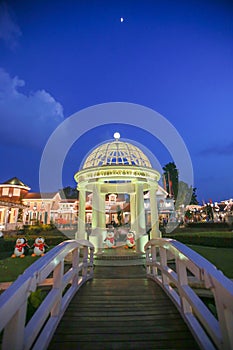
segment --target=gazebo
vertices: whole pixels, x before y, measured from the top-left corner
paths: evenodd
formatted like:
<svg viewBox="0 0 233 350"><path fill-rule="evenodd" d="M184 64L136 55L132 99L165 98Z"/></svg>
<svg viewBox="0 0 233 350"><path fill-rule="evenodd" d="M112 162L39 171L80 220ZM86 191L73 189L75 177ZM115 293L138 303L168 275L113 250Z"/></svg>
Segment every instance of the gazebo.
<svg viewBox="0 0 233 350"><path fill-rule="evenodd" d="M144 201L144 192L150 191L151 225L150 238L160 237L157 202L156 199L156 193L160 176L159 172L153 169L147 156L137 147L131 143L120 141L120 133L114 133L114 140L103 144L94 149L87 157L84 162L81 170L76 173L74 177L77 183L77 187L79 191L79 207L78 228L75 239L86 239L86 219L85 206L87 193L92 193L92 228L89 238L99 252L102 248L104 239L106 234L106 211L105 204L106 196L113 193L118 194L127 194L130 199L130 230L134 232L135 236L137 251L142 251L144 245L148 240L148 236L146 230L146 225Z"/></svg>

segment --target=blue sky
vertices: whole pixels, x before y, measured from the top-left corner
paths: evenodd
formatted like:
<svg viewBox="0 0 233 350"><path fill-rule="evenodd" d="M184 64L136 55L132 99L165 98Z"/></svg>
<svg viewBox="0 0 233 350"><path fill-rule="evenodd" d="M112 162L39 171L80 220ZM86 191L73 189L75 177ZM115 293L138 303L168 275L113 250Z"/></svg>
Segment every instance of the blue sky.
<svg viewBox="0 0 233 350"><path fill-rule="evenodd" d="M193 163L194 181L199 201L220 200L233 198L233 139L232 134L233 116L233 7L230 1L197 1L147 1L93 1L58 1L12 1L0 1L0 113L1 127L0 148L1 162L0 183L16 175L35 191L39 190L39 167L41 155L49 137L60 123L74 113L92 105L111 102L129 102L149 107L164 116L177 130L183 139L189 151ZM162 167L173 159L156 138L142 130L132 126L118 125L116 120L108 126L101 125L81 136L71 149L64 164L63 175L64 186L74 185L73 175L90 149L111 138L114 132L119 130L123 138L134 139L149 149L158 159Z"/></svg>

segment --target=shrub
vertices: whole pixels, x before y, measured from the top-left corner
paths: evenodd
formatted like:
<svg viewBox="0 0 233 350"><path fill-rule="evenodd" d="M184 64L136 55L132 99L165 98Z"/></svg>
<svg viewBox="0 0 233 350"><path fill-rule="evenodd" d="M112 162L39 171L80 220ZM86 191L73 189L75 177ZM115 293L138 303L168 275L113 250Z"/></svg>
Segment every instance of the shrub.
<svg viewBox="0 0 233 350"><path fill-rule="evenodd" d="M164 234L163 237L170 238L174 239L181 242L185 244L197 245L208 246L216 247L229 248L233 248L233 235L229 232L215 234L204 232L197 234L199 233L193 233L187 232L186 234L184 233Z"/></svg>

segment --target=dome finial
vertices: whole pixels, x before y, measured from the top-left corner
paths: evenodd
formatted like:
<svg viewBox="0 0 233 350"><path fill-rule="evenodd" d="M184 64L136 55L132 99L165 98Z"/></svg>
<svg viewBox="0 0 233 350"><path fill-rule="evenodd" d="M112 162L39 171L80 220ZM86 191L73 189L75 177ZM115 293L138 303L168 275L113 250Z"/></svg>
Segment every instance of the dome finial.
<svg viewBox="0 0 233 350"><path fill-rule="evenodd" d="M114 136L116 142L117 141L120 139L120 133L119 132L115 132L113 136Z"/></svg>

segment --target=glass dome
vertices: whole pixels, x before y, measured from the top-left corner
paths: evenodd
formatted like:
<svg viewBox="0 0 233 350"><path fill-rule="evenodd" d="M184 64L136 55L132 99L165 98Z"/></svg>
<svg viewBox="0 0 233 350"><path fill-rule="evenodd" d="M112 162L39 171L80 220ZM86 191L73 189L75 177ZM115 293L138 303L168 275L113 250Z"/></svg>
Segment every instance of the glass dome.
<svg viewBox="0 0 233 350"><path fill-rule="evenodd" d="M152 167L150 162L146 155L137 147L130 143L119 141L119 137L120 137L119 133L114 133L115 141L105 143L94 149L87 157L83 165L83 169L91 167L94 167L110 165L131 165L136 166L147 167L151 168Z"/></svg>

